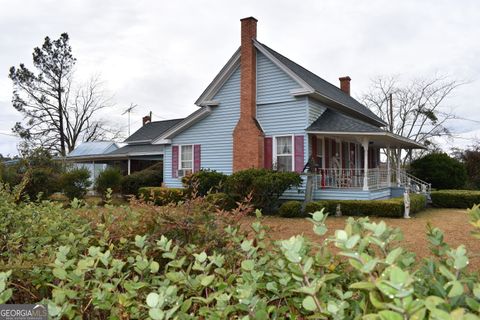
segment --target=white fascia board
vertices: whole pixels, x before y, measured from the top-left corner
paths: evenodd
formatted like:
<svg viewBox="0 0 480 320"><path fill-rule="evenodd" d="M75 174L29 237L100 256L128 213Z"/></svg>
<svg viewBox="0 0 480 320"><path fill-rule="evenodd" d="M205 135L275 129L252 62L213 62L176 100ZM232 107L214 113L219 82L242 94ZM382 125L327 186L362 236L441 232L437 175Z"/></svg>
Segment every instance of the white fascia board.
<svg viewBox="0 0 480 320"><path fill-rule="evenodd" d="M168 130L160 136L152 140L152 144L166 144L163 142L169 140L171 144L171 138L177 133L187 128L194 123L202 119L209 114L212 110L210 106L206 106L196 111L182 121L178 124Z"/></svg>
<svg viewBox="0 0 480 320"><path fill-rule="evenodd" d="M215 96L220 89L230 77L236 69L240 64L240 48L239 48L220 71L214 79L200 96L195 103L198 106L205 106L206 102L210 102Z"/></svg>
<svg viewBox="0 0 480 320"><path fill-rule="evenodd" d="M283 71L286 73L293 79L301 86L301 91L305 92L314 93L315 91L311 86L290 69L283 64L257 41L253 38L254 45L257 49L276 65L278 67Z"/></svg>

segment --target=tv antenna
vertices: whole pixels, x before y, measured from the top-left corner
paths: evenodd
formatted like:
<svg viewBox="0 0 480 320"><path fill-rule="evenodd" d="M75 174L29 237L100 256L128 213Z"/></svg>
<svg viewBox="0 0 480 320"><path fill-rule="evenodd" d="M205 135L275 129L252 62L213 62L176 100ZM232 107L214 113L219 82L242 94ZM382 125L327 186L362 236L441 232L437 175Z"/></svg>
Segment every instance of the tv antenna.
<svg viewBox="0 0 480 320"><path fill-rule="evenodd" d="M128 108L121 114L123 115L127 113L128 113L128 136L130 136L130 123L131 125L130 118L130 114L134 108L138 107L138 105L136 104L131 103L129 108Z"/></svg>

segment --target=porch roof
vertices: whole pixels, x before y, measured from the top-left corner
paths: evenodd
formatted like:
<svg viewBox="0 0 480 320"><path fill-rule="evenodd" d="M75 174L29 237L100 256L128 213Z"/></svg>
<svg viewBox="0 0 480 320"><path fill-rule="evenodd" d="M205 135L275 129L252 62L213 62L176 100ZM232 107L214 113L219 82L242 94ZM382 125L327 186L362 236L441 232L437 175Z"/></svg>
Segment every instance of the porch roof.
<svg viewBox="0 0 480 320"><path fill-rule="evenodd" d="M107 154L97 155L73 156L69 156L65 159L68 161L85 161L116 160L126 159L134 157L149 156L163 156L164 152L164 147L161 145L140 144L136 145L127 145L114 151Z"/></svg>
<svg viewBox="0 0 480 320"><path fill-rule="evenodd" d="M307 133L325 136L330 136L355 140L361 143L363 139L368 139L370 145L378 147L386 147L412 149L424 149L424 146L414 141L399 135L388 132L383 129L362 121L340 113L331 109L327 109L323 114L306 129Z"/></svg>

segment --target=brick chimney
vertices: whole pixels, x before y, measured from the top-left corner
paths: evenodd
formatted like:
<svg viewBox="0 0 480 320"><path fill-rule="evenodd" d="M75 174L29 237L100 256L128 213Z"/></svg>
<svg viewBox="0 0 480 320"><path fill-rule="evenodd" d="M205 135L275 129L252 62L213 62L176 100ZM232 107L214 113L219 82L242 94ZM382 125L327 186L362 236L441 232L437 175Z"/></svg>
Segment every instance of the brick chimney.
<svg viewBox="0 0 480 320"><path fill-rule="evenodd" d="M147 115L148 116L144 116L142 119L143 125L145 125L151 122L151 116Z"/></svg>
<svg viewBox="0 0 480 320"><path fill-rule="evenodd" d="M257 20L252 17L241 19L241 48L240 69L241 73L240 96L240 118L233 132L233 171L237 171L250 168L261 168L264 164L264 135L256 119L256 50L252 39L256 39L256 28Z"/></svg>
<svg viewBox="0 0 480 320"><path fill-rule="evenodd" d="M344 76L346 77L341 77L339 78L340 82L340 89L349 95L350 95L350 84L351 78L348 76Z"/></svg>

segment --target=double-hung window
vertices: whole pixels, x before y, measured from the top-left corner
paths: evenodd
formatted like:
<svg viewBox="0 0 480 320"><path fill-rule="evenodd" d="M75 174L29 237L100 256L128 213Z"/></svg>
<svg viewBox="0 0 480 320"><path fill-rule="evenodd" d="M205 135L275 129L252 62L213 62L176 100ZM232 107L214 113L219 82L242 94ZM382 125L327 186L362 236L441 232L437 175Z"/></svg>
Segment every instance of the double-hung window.
<svg viewBox="0 0 480 320"><path fill-rule="evenodd" d="M185 169L186 173L191 173L193 170L193 146L191 145L181 145L180 148L180 154L179 169L184 171Z"/></svg>
<svg viewBox="0 0 480 320"><path fill-rule="evenodd" d="M276 163L278 171L293 171L293 136L280 136L275 138L275 144L274 149L276 152L275 157L276 155Z"/></svg>

